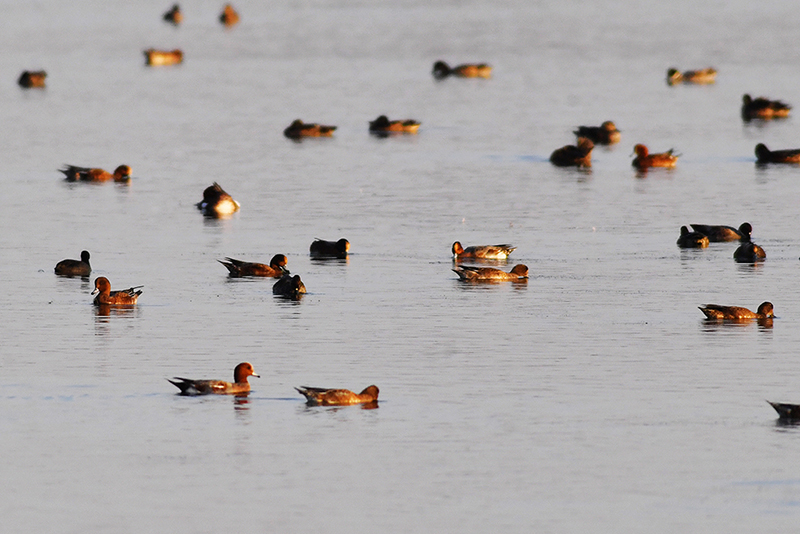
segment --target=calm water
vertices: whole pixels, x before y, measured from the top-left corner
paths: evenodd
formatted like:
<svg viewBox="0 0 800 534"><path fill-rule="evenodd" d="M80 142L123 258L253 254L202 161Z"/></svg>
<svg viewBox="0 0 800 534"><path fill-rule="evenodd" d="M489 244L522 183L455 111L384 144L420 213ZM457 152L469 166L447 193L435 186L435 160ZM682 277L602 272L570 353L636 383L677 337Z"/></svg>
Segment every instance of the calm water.
<svg viewBox="0 0 800 534"><path fill-rule="evenodd" d="M236 2L243 23L225 32L216 21L222 2L184 4L185 25L174 29L159 20L171 2L2 2L2 141L0 361L0 438L3 528L9 531L112 533L241 530L248 532L377 530L387 532L789 532L800 518L800 427L779 425L765 399L800 403L799 168L756 168L753 147L760 141L775 149L800 146L797 119L744 125L738 114L743 92L800 103L799 14L793 1L773 2L768 13L753 3L631 2L586 7L583 2L389 1ZM526 284L463 285L452 272L449 250L456 238L466 244L515 243L510 264L528 264L532 276ZM686 252L675 247L681 224L738 224L749 220L769 259L758 267L734 264L732 243ZM115 287L146 286L136 309L102 316L91 306L91 281L54 277L54 264L89 249L95 276L107 276ZM299 302L280 301L271 294L272 280L229 279L217 258L267 261L283 252L310 292ZM573 141L572 128L611 119L624 131L621 144L596 150L590 172L555 168L546 161L553 149ZM260 372L249 398L181 398L164 377L228 378L235 364L246 359ZM294 385L362 388L374 382L382 389L377 410L306 408ZM776 304L773 328L706 324L697 306L710 302L755 307L766 299ZM55 170L65 163L112 168L129 163L135 177L130 186L65 184ZM214 180L241 202L242 210L227 221L204 220L193 206ZM673 147L682 154L678 168L638 177L630 165L632 146L641 141L657 152ZM493 79L434 81L429 72L434 60L490 62ZM384 114L423 121L419 136L379 140L367 134L367 121ZM714 65L720 72L716 86L667 88L665 71ZM333 139L291 143L281 131L295 118L339 125ZM347 262L311 262L307 249L314 237L351 240L353 253ZM147 69L140 51L147 47L183 48L187 61L177 68ZM47 69L48 89L22 92L14 82L22 69Z"/></svg>

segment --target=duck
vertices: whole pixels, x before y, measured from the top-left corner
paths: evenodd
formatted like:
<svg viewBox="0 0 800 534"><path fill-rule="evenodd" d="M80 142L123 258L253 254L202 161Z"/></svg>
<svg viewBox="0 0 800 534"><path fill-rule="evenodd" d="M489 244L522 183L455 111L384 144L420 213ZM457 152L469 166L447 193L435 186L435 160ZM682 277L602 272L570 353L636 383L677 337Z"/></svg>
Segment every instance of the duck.
<svg viewBox="0 0 800 534"><path fill-rule="evenodd" d="M724 306L713 304L708 304L698 308L710 319L743 320L744 319L761 319L774 318L773 303L766 301L759 305L757 312L753 312L747 308L735 306Z"/></svg>
<svg viewBox="0 0 800 534"><path fill-rule="evenodd" d="M323 258L332 258L343 259L347 257L350 246L350 242L346 239L342 238L337 241L328 241L317 238L314 239L309 248L311 257L320 259Z"/></svg>
<svg viewBox="0 0 800 534"><path fill-rule="evenodd" d="M366 388L360 393L355 393L346 389L332 389L302 386L295 389L305 397L308 405L317 406L336 406L375 403L378 401L379 389L376 385L371 385Z"/></svg>
<svg viewBox="0 0 800 534"><path fill-rule="evenodd" d="M91 267L89 262L90 256L89 251L83 250L80 255L81 259L80 260L70 259L65 259L57 263L54 270L56 275L72 277L76 276L83 277L88 277L91 273Z"/></svg>
<svg viewBox="0 0 800 534"><path fill-rule="evenodd" d="M295 119L284 131L284 135L288 138L296 140L305 137L331 137L337 128L336 126L326 125L322 125L314 123L305 123L300 119Z"/></svg>
<svg viewBox="0 0 800 534"><path fill-rule="evenodd" d="M298 300L302 294L307 293L306 288L299 275L284 274L273 286L273 294L289 298L294 300Z"/></svg>
<svg viewBox="0 0 800 534"><path fill-rule="evenodd" d="M708 237L700 232L694 231L690 232L686 226L681 226L681 234L677 241L677 245L682 248L704 248L708 247L710 241Z"/></svg>
<svg viewBox="0 0 800 534"><path fill-rule="evenodd" d="M286 255L278 254L271 259L269 264L245 262L228 257L224 259L228 261L217 260L227 268L231 277L240 277L245 276L264 277L279 278L290 272L285 267L287 263Z"/></svg>
<svg viewBox="0 0 800 534"><path fill-rule="evenodd" d="M674 85L679 83L702 84L713 84L716 80L717 71L713 68L708 67L704 69L685 71L682 73L675 68L668 69L667 74L667 81L668 85Z"/></svg>
<svg viewBox="0 0 800 534"><path fill-rule="evenodd" d="M91 168L66 165L64 169L58 169L65 176L65 180L69 182L85 181L86 182L104 182L112 180L118 183L129 183L131 179L131 167L127 165L120 165L114 170L113 174L108 172L101 168Z"/></svg>
<svg viewBox="0 0 800 534"><path fill-rule="evenodd" d="M800 149L790 149L770 151L762 142L755 146L755 154L757 158L757 164L776 163L786 163L793 164L800 163Z"/></svg>
<svg viewBox="0 0 800 534"><path fill-rule="evenodd" d="M599 126L579 126L578 129L573 132L576 136L588 138L590 140L594 143L607 145L619 142L621 138L621 133L612 121L605 121Z"/></svg>
<svg viewBox="0 0 800 534"><path fill-rule="evenodd" d="M763 248L751 241L743 242L734 252L733 257L737 263L755 263L766 259L766 254Z"/></svg>
<svg viewBox="0 0 800 534"><path fill-rule="evenodd" d="M673 154L673 149L668 150L667 152L661 153L650 154L648 148L642 144L637 144L634 148L634 152L636 156L632 162L632 166L642 170L652 167L658 167L671 168L675 167L679 156Z"/></svg>
<svg viewBox="0 0 800 534"><path fill-rule="evenodd" d="M179 6L176 2L168 11L163 14L163 20L177 26L183 21L183 16Z"/></svg>
<svg viewBox="0 0 800 534"><path fill-rule="evenodd" d="M151 48L143 51L146 59L146 65L151 66L163 66L176 65L182 63L183 59L183 52L179 49L175 49L170 51Z"/></svg>
<svg viewBox="0 0 800 534"><path fill-rule="evenodd" d="M446 62L439 60L434 63L432 74L437 79L443 79L450 75L458 77L473 78L479 77L489 79L491 76L492 67L484 63L478 64L463 64L451 68Z"/></svg>
<svg viewBox="0 0 800 534"><path fill-rule="evenodd" d="M251 389L248 379L249 376L260 378L260 375L256 374L252 364L248 362L244 362L237 364L234 370L234 383L221 380L198 380L176 377L167 380L180 389L180 395L193 396L211 394L227 394L238 395L248 393Z"/></svg>
<svg viewBox="0 0 800 534"><path fill-rule="evenodd" d="M231 27L238 23L240 19L239 15L236 11L231 4L227 3L224 7L219 19L222 24L227 27Z"/></svg>
<svg viewBox="0 0 800 534"><path fill-rule="evenodd" d="M517 248L509 244L504 244L485 246L471 246L464 248L458 240L452 244L452 252L455 260L468 259L477 259L504 260Z"/></svg>
<svg viewBox="0 0 800 534"><path fill-rule="evenodd" d="M741 110L743 120L760 119L785 118L789 116L791 106L779 100L770 100L764 97L758 97L754 99L748 94L744 94L742 98L743 102Z"/></svg>
<svg viewBox="0 0 800 534"><path fill-rule="evenodd" d="M796 421L800 420L800 405L796 404L778 403L767 401L777 412L780 420Z"/></svg>
<svg viewBox="0 0 800 534"><path fill-rule="evenodd" d="M138 297L142 294L141 286L136 286L123 290L111 291L111 285L109 280L105 277L98 277L95 281L95 288L91 294L95 295L94 304L99 305L136 305Z"/></svg>
<svg viewBox="0 0 800 534"><path fill-rule="evenodd" d="M750 241L750 237L752 232L752 227L749 222L745 222L740 225L738 229L729 226L717 225L690 224L693 230L707 236L710 242L721 242L741 240L742 241Z"/></svg>
<svg viewBox="0 0 800 534"><path fill-rule="evenodd" d="M47 74L44 70L36 71L32 71L24 70L18 79L18 84L23 88L45 88L45 79Z"/></svg>
<svg viewBox="0 0 800 534"><path fill-rule="evenodd" d="M381 115L373 121L369 121L369 132L374 133L382 134L389 133L404 133L415 134L417 133L421 123L412 119L390 121L386 115Z"/></svg>
<svg viewBox="0 0 800 534"><path fill-rule="evenodd" d="M591 167L591 153L594 147L594 143L589 139L585 137L579 137L577 141L577 146L573 145L566 145L554 151L550 157L550 162L557 166L566 167L566 166Z"/></svg>
<svg viewBox="0 0 800 534"><path fill-rule="evenodd" d="M240 204L236 201L215 182L203 191L203 200L196 204L197 208L203 212L206 217L223 217L231 214L239 210Z"/></svg>
<svg viewBox="0 0 800 534"><path fill-rule="evenodd" d="M463 281L517 281L527 279L529 270L524 264L516 264L509 273L496 268L463 266L452 269L459 277Z"/></svg>

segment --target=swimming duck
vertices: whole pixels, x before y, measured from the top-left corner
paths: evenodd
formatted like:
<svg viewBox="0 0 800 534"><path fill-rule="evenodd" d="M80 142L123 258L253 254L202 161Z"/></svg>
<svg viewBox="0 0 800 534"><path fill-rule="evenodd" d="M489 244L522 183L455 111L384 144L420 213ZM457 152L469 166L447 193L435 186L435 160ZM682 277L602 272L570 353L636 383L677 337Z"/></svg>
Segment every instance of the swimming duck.
<svg viewBox="0 0 800 534"><path fill-rule="evenodd" d="M518 264L513 267L509 273L496 268L463 266L457 268L452 270L457 274L462 281L517 281L527 279L529 270L524 264Z"/></svg>
<svg viewBox="0 0 800 534"><path fill-rule="evenodd" d="M315 239L310 246L310 256L316 258L332 258L343 259L347 257L350 246L349 240L342 238L337 241L328 241L315 238Z"/></svg>
<svg viewBox="0 0 800 534"><path fill-rule="evenodd" d="M98 277L95 281L95 288L91 294L95 295L94 304L99 305L133 305L137 303L138 296L142 294L141 288L144 286L136 286L123 290L111 291L111 285L109 281L106 277Z"/></svg>
<svg viewBox="0 0 800 534"><path fill-rule="evenodd" d="M790 149L771 151L762 143L759 143L755 148L755 152L758 164L773 163L789 163L791 164L800 163L800 149Z"/></svg>
<svg viewBox="0 0 800 534"><path fill-rule="evenodd" d="M373 121L369 121L369 131L373 133L406 133L415 134L417 133L421 123L411 119L403 120L396 120L390 121L387 116L382 115Z"/></svg>
<svg viewBox="0 0 800 534"><path fill-rule="evenodd" d="M305 123L300 119L296 119L284 130L284 134L287 138L294 139L299 139L305 137L328 137L332 136L337 127L328 125L322 125L314 123Z"/></svg>
<svg viewBox="0 0 800 534"><path fill-rule="evenodd" d="M733 255L736 262L741 263L755 263L763 260L767 257L764 249L751 241L747 241L740 245L735 251Z"/></svg>
<svg viewBox="0 0 800 534"><path fill-rule="evenodd" d="M774 316L772 303L768 302L763 302L755 313L748 309L743 307L733 306L724 306L712 304L707 304L699 309L710 319L723 319L732 320L755 319L760 319L773 318Z"/></svg>
<svg viewBox="0 0 800 534"><path fill-rule="evenodd" d="M166 66L180 64L183 60L183 52L179 49L175 49L170 51L158 50L152 48L142 51L146 59L146 65L153 66Z"/></svg>
<svg viewBox="0 0 800 534"><path fill-rule="evenodd" d="M693 230L707 236L710 242L720 242L740 240L743 241L750 241L750 236L752 232L752 226L746 222L740 225L738 229L729 226L717 225L690 224Z"/></svg>
<svg viewBox="0 0 800 534"><path fill-rule="evenodd" d="M294 300L298 300L302 294L306 294L306 289L299 275L284 274L273 286L273 294L289 298Z"/></svg>
<svg viewBox="0 0 800 534"><path fill-rule="evenodd" d="M677 241L677 245L682 248L705 248L709 246L709 238L705 235L697 231L691 232L689 230L686 226L681 226L681 234Z"/></svg>
<svg viewBox="0 0 800 534"><path fill-rule="evenodd" d="M81 260L69 259L65 259L57 263L54 270L56 275L73 277L71 276L88 277L91 273L91 267L89 262L90 256L88 251L85 250L81 252Z"/></svg>
<svg viewBox="0 0 800 534"><path fill-rule="evenodd" d="M599 127L595 126L579 126L577 130L573 132L576 136L588 138L588 139L597 144L613 144L619 142L621 138L621 134L612 121L605 121Z"/></svg>
<svg viewBox="0 0 800 534"><path fill-rule="evenodd" d="M287 263L287 257L282 254L276 254L271 260L269 265L258 263L245 262L228 257L224 259L228 261L217 260L227 268L231 277L253 276L258 277L266 277L279 278L290 272L284 268Z"/></svg>
<svg viewBox="0 0 800 534"><path fill-rule="evenodd" d="M239 210L240 204L221 188L218 183L214 182L213 185L206 188L203 193L203 200L195 205L208 217L223 217L231 214Z"/></svg>
<svg viewBox="0 0 800 534"><path fill-rule="evenodd" d="M653 167L657 167L674 168L679 157L673 154L673 148L664 153L649 154L648 148L642 144L637 144L634 148L634 152L636 156L632 162L632 166L636 167L641 170Z"/></svg>
<svg viewBox="0 0 800 534"><path fill-rule="evenodd" d="M122 183L130 182L131 178L131 167L127 165L121 165L116 168L113 174L106 171L100 168L93 168L79 167L67 164L65 169L58 169L65 176L65 180L69 182L81 181L96 182L105 182L113 179L115 182Z"/></svg>
<svg viewBox="0 0 800 534"><path fill-rule="evenodd" d="M452 252L455 260L467 259L465 258L476 259L504 260L517 248L508 244L503 244L487 246L471 246L463 249L461 242L457 241L452 244Z"/></svg>
<svg viewBox="0 0 800 534"><path fill-rule="evenodd" d="M225 394L232 394L234 395L248 393L251 389L248 380L248 376L261 377L255 373L252 364L248 362L242 362L235 367L234 372L234 382L232 383L221 380L196 380L178 377L173 377L173 379L166 379L171 383L180 389L180 395L186 395Z"/></svg>
<svg viewBox="0 0 800 534"><path fill-rule="evenodd" d="M714 68L708 68L697 70L680 72L674 68L670 68L667 72L667 81L668 85L674 85L679 83L702 84L714 84L717 72Z"/></svg>
<svg viewBox="0 0 800 534"><path fill-rule="evenodd" d="M226 27L230 27L238 23L240 19L239 15L236 11L231 4L226 4L219 18L220 22Z"/></svg>
<svg viewBox="0 0 800 534"><path fill-rule="evenodd" d="M331 389L301 386L301 388L294 388L305 397L308 405L333 406L349 405L371 403L377 402L379 393L379 389L376 385L371 385L358 394L346 389Z"/></svg>
<svg viewBox="0 0 800 534"><path fill-rule="evenodd" d="M581 136L577 141L577 146L573 145L567 145L555 150L550 157L550 162L557 166L566 166L591 167L591 153L594 147L594 143L589 139Z"/></svg>
<svg viewBox="0 0 800 534"><path fill-rule="evenodd" d="M744 120L748 120L756 118L761 119L784 118L788 117L792 106L778 100L772 100L762 97L752 99L748 93L742 96L743 103L741 113Z"/></svg>
<svg viewBox="0 0 800 534"><path fill-rule="evenodd" d="M28 70L22 72L18 80L19 85L24 88L45 88L45 79L47 74L44 70L38 71L26 71Z"/></svg>
<svg viewBox="0 0 800 534"><path fill-rule="evenodd" d="M800 420L800 405L795 404L779 403L774 403L770 401L766 401L776 410L779 416L779 419L792 421L796 421Z"/></svg>
<svg viewBox="0 0 800 534"><path fill-rule="evenodd" d="M479 77L488 79L491 75L492 67L486 64L463 64L452 68L445 62L440 60L434 63L432 74L437 79L443 79L450 75L458 77L472 78Z"/></svg>
<svg viewBox="0 0 800 534"><path fill-rule="evenodd" d="M183 21L183 16L180 10L179 4L175 3L171 8L171 9L164 13L163 20L177 26Z"/></svg>

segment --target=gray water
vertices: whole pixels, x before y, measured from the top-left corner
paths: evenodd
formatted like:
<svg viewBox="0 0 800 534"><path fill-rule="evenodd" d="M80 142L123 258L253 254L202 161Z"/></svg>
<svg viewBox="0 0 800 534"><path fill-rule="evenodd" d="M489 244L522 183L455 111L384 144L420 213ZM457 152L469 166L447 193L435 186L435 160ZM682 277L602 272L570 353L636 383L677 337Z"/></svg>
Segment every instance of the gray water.
<svg viewBox="0 0 800 534"><path fill-rule="evenodd" d="M743 124L738 112L743 92L800 103L799 14L794 2L626 2L586 5L582 2L236 1L243 22L226 31L216 21L222 2L184 3L185 24L175 29L159 19L172 2L4 2L0 23L2 138L0 264L0 427L2 531L69 533L351 531L410 532L790 532L800 519L799 427L781 425L765 399L800 403L798 167L756 167L753 148L759 141L774 149L800 147L796 120ZM532 275L524 284L462 285L451 270L450 247L456 239L467 245L510 242L518 247L505 267L526 263ZM675 246L681 224L739 224L746 220L769 257L761 266L735 264L730 242L685 252ZM274 298L270 279L231 279L216 260L227 256L264 263L280 252L310 291L299 303ZM573 128L610 119L624 132L620 145L595 148L591 171L555 168L546 160L554 149L574 141ZM248 398L180 398L165 377L225 378L240 361L251 361L259 374ZM374 383L382 389L378 410L307 408L294 385L360 389ZM775 304L774 326L707 324L697 306L710 302L754 308L765 299ZM65 163L102 167L133 166L131 185L65 184L56 170ZM107 276L115 288L145 285L136 309L98 313L89 296L95 276ZM629 163L634 143L681 152L678 168L637 175ZM216 180L243 205L227 220L205 220L193 206ZM435 60L492 63L492 80L434 80L429 71ZM380 115L421 120L420 135L380 139L367 135L367 122ZM292 143L281 132L295 118L339 126L333 138ZM664 73L670 67L719 69L716 85L667 87ZM348 261L312 262L307 249L314 238L351 240ZM92 252L92 280L57 278L51 269L62 258L77 258L83 248ZM148 47L184 49L185 63L175 68L146 68L140 51ZM23 68L48 70L48 89L23 91L14 82Z"/></svg>

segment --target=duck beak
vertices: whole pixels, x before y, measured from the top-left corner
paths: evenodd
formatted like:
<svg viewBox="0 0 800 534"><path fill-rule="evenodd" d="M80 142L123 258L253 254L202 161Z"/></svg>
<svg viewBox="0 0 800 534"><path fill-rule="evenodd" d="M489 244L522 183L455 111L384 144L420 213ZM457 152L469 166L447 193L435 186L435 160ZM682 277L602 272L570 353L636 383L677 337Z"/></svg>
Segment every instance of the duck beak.
<svg viewBox="0 0 800 534"><path fill-rule="evenodd" d="M95 288L91 293L92 296L97 294L99 293L99 289Z"/></svg>
<svg viewBox="0 0 800 534"><path fill-rule="evenodd" d="M260 375L259 374L253 373L251 376L255 377L260 378Z"/></svg>

